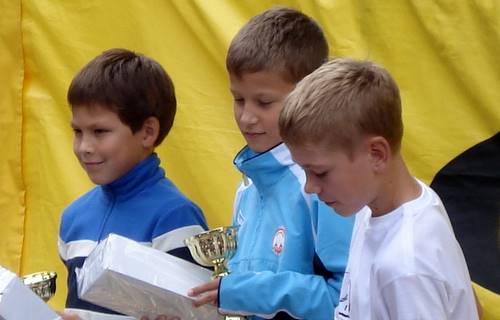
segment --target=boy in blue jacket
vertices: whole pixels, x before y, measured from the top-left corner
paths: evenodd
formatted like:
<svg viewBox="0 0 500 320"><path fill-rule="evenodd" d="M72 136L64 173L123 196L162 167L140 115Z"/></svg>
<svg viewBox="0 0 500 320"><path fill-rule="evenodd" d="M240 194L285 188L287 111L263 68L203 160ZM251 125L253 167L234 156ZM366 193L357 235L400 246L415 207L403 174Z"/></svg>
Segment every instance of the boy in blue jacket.
<svg viewBox="0 0 500 320"><path fill-rule="evenodd" d="M319 202L316 196L306 194L303 188L305 180L304 172L293 161L279 134L278 119L285 98L294 88L296 83L327 60L328 54L328 45L321 29L312 19L300 12L287 8L272 8L252 18L237 34L230 45L226 61L234 103L235 120L248 145L237 154L234 162L245 178L236 195L233 218L233 225L239 226L237 251L229 263L230 275L192 289L191 295L196 297L195 305L210 303L217 304L222 313L249 315L250 319L270 318L277 319L332 319L337 301L348 254L353 219L340 217L329 208Z"/></svg>
<svg viewBox="0 0 500 320"><path fill-rule="evenodd" d="M71 125L74 132L74 153L89 177L97 186L76 200L64 210L61 221L58 246L60 256L68 270L68 294L65 307L85 318L106 314L117 314L112 311L79 299L77 295L77 287L75 269L80 268L93 248L111 233L115 233L176 256L193 261L188 250L183 243L184 239L207 229L206 221L200 209L180 192L170 180L165 177L165 171L160 166L160 161L154 150L168 134L173 124L176 108L176 101L173 83L159 63L145 56L123 49L111 49L94 58L74 78L69 88L68 99L72 113Z"/></svg>

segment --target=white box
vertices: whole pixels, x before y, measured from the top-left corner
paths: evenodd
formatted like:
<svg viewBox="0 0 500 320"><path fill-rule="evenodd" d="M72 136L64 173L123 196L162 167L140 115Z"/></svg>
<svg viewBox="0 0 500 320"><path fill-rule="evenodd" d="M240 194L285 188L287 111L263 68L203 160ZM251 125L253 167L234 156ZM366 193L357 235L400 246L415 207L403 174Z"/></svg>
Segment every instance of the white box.
<svg viewBox="0 0 500 320"><path fill-rule="evenodd" d="M21 319L44 320L50 320L61 319L59 315L52 310L49 306L30 289L12 272L0 266L0 320L17 320Z"/></svg>
<svg viewBox="0 0 500 320"><path fill-rule="evenodd" d="M81 269L77 270L78 292L80 298L93 303L139 319L143 316L147 316L152 319L159 315L166 315L170 318L186 320L221 319L215 306L207 305L197 308L192 305L192 299L187 296L188 289L210 281L211 271L176 257L140 244L132 240L111 233L108 238L101 242L89 255Z"/></svg>

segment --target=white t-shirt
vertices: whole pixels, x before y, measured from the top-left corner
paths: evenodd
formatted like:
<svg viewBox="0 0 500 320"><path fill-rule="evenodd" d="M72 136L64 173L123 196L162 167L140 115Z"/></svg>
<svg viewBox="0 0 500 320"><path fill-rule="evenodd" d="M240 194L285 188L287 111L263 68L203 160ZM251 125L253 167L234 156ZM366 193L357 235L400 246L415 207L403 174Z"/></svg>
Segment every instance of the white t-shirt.
<svg viewBox="0 0 500 320"><path fill-rule="evenodd" d="M335 320L385 320L390 319L407 320L411 319L434 320L448 319L453 320L473 320L478 318L470 277L462 251L454 235L446 210L435 192L419 181L422 191L418 198L408 202L391 212L379 217L371 217L371 211L366 207L358 213L351 245L348 264L342 286L339 304L335 311Z"/></svg>

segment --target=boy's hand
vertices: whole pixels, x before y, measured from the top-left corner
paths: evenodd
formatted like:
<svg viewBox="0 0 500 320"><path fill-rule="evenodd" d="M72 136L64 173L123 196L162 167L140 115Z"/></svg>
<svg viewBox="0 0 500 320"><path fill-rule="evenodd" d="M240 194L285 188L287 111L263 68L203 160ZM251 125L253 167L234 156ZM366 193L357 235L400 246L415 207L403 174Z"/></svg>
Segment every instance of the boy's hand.
<svg viewBox="0 0 500 320"><path fill-rule="evenodd" d="M196 297L193 302L193 305L197 307L201 306L205 304L210 303L216 306L218 305L218 300L217 302L220 278L217 278L200 286L192 288L188 292L189 297Z"/></svg>
<svg viewBox="0 0 500 320"><path fill-rule="evenodd" d="M67 312L56 312L61 316L62 320L81 320L81 319L78 315Z"/></svg>

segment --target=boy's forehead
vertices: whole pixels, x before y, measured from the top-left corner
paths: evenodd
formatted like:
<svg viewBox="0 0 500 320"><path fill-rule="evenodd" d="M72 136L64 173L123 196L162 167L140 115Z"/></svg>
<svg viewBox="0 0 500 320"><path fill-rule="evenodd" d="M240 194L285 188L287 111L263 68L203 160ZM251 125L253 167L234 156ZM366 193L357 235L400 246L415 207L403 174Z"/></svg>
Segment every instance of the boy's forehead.
<svg viewBox="0 0 500 320"><path fill-rule="evenodd" d="M72 114L72 118L71 123L73 124L80 121L91 121L94 123L107 122L111 119L119 119L117 112L113 108L101 105L94 104L92 105L75 105L71 107Z"/></svg>
<svg viewBox="0 0 500 320"><path fill-rule="evenodd" d="M110 111L116 113L116 107L114 107L114 106L96 102L96 103L81 104L71 105L71 109L73 113L76 110L88 110L88 112L97 112L105 110Z"/></svg>
<svg viewBox="0 0 500 320"><path fill-rule="evenodd" d="M330 155L331 151L326 149L325 147L320 144L308 143L298 144L288 145L294 161L303 167L317 167L321 166L326 165Z"/></svg>
<svg viewBox="0 0 500 320"><path fill-rule="evenodd" d="M290 92L296 85L278 72L264 70L262 71L242 73L241 76L234 75L230 75L230 90L233 92L237 92L245 90L261 93L271 93L275 91L283 91Z"/></svg>
<svg viewBox="0 0 500 320"><path fill-rule="evenodd" d="M270 77L274 79L278 79L284 82L295 83L295 82L291 80L289 72L282 67L262 67L264 68L254 69L242 70L238 72L229 72L229 76L230 82L240 82L247 78L252 77Z"/></svg>

